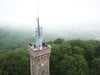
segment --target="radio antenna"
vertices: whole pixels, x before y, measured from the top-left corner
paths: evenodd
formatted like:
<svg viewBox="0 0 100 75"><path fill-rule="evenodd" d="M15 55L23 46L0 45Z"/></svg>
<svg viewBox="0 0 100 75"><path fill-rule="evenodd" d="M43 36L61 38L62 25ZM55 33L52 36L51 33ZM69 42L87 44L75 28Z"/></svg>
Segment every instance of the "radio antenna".
<svg viewBox="0 0 100 75"><path fill-rule="evenodd" d="M35 36L36 40L35 38L36 43L36 47L42 47L42 29L40 25L39 16L39 1L37 4L37 19L36 17L37 23L37 27L35 29Z"/></svg>

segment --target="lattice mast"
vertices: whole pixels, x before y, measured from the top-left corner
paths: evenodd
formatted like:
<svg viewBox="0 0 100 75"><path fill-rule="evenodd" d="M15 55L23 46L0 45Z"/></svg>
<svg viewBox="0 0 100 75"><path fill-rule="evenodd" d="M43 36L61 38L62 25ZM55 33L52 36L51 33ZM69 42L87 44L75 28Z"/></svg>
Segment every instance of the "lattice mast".
<svg viewBox="0 0 100 75"><path fill-rule="evenodd" d="M43 41L42 36L42 26L40 26L39 19L39 4L38 6L38 10L37 11L38 15L36 16L38 16L36 20L37 20L37 27L35 29L35 43L37 48L42 47L42 39Z"/></svg>

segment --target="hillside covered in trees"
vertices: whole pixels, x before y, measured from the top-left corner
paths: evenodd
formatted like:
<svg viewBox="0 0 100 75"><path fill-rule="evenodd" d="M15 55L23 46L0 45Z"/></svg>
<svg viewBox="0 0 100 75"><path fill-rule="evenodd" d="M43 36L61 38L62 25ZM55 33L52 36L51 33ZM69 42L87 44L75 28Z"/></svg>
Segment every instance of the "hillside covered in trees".
<svg viewBox="0 0 100 75"><path fill-rule="evenodd" d="M63 39L59 38L57 39L49 42L52 47L52 51L50 59L50 75L100 75L100 41L92 40L88 40L86 41L78 39L79 40L67 40L67 41ZM0 75L30 75L29 56L28 51L26 46L22 46L13 50L10 50L6 52L1 52L0 57Z"/></svg>
<svg viewBox="0 0 100 75"><path fill-rule="evenodd" d="M29 36L33 36L31 35L33 34L26 31L23 31L14 29L7 27L9 28L0 28L0 52L5 52L6 50L6 52L10 50L15 50L13 49L19 48L25 46L30 42L33 42L34 40L34 38Z"/></svg>

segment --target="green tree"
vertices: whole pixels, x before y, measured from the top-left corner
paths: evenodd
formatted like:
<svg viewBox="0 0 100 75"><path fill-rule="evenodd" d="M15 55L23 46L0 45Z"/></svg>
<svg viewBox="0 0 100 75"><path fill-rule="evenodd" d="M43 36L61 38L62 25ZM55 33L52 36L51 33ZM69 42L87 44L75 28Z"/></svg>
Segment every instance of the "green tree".
<svg viewBox="0 0 100 75"><path fill-rule="evenodd" d="M72 49L72 56L73 54L84 55L85 52L84 49L77 46L73 46Z"/></svg>
<svg viewBox="0 0 100 75"><path fill-rule="evenodd" d="M64 39L60 38L59 38L55 40L54 41L55 44L60 44L64 42Z"/></svg>
<svg viewBox="0 0 100 75"><path fill-rule="evenodd" d="M29 59L28 52L25 50L28 48L20 48L22 49L17 49L17 50L5 53L0 55L0 71L1 75L29 75Z"/></svg>
<svg viewBox="0 0 100 75"><path fill-rule="evenodd" d="M92 67L91 67L90 71L90 75L100 75L100 58L94 58L94 59L91 64Z"/></svg>

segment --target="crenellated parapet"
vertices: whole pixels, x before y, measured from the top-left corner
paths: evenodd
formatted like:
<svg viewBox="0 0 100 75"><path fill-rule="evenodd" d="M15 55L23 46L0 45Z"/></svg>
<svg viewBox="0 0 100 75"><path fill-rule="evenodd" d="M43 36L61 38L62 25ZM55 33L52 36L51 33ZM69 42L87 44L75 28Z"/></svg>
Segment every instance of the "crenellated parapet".
<svg viewBox="0 0 100 75"><path fill-rule="evenodd" d="M29 47L29 52L30 56L36 57L46 54L50 54L51 52L51 47L49 46L50 47L46 47L39 49L40 48L35 48Z"/></svg>

